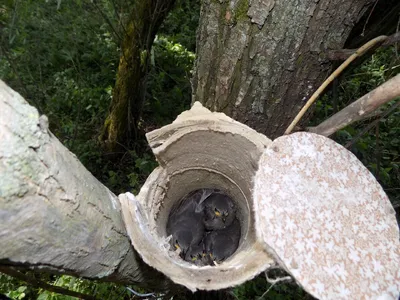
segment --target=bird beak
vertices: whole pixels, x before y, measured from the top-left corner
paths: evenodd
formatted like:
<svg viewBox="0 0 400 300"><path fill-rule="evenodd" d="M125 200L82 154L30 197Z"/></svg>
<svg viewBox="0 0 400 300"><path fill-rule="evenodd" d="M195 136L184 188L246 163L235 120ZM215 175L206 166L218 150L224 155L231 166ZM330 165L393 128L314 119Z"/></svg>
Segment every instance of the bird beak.
<svg viewBox="0 0 400 300"><path fill-rule="evenodd" d="M222 214L218 211L215 211L215 215L218 217L222 216L220 215Z"/></svg>
<svg viewBox="0 0 400 300"><path fill-rule="evenodd" d="M179 243L178 245L177 243L174 245L176 249L180 249Z"/></svg>

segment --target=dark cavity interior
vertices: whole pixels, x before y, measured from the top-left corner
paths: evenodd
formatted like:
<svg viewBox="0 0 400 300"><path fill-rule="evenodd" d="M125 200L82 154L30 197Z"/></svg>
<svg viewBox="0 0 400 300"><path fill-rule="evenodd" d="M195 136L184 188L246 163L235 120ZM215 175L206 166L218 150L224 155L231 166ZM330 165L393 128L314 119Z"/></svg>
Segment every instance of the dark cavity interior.
<svg viewBox="0 0 400 300"><path fill-rule="evenodd" d="M167 236L172 235L171 241L171 249L178 252L181 258L198 266L213 265L222 262L234 254L238 247L242 232L240 218L240 210L238 206L232 198L220 190L216 189L204 188L190 192L174 205L169 213L166 230Z"/></svg>

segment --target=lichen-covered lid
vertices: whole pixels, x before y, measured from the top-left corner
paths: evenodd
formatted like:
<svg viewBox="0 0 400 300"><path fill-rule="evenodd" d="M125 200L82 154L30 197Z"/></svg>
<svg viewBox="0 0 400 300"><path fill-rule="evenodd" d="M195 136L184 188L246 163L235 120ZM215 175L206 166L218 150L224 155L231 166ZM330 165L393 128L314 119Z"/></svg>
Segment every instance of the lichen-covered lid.
<svg viewBox="0 0 400 300"><path fill-rule="evenodd" d="M398 299L400 288L400 252L399 229L395 216L395 212L387 196L375 178L352 153L330 139L312 133L297 133L278 138L268 146L261 157L258 171L255 178L254 198L255 204L257 238L264 243L265 247L305 290L319 299Z"/></svg>

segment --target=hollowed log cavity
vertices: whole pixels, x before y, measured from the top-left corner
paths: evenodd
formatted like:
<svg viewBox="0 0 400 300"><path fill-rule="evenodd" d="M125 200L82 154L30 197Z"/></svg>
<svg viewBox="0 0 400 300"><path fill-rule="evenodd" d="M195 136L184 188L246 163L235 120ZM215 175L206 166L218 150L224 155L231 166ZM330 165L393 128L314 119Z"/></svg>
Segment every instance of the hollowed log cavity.
<svg viewBox="0 0 400 300"><path fill-rule="evenodd" d="M264 149L271 141L266 137L220 113L212 113L196 102L191 110L183 113L171 124L147 134L148 141L160 165L148 178L135 201L129 202L130 216L124 211L124 218L135 249L139 252L146 263L154 267L165 274L175 282L183 285L190 289L214 290L226 288L245 282L266 269L273 261L262 245L257 240L254 227L253 178L257 170L259 157ZM238 248L232 256L216 266L198 266L183 260L168 247L166 228L169 215L174 205L190 192L202 188L220 189L234 200L237 207L237 216L241 225L241 236Z"/></svg>

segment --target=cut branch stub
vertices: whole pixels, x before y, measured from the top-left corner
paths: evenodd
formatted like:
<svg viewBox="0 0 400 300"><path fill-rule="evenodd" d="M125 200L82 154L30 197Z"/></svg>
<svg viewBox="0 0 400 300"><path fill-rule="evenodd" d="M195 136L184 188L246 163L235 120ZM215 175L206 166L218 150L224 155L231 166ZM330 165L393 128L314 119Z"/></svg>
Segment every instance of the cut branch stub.
<svg viewBox="0 0 400 300"><path fill-rule="evenodd" d="M370 114L384 104L400 96L400 73L375 89L360 98L326 120L317 126L315 127L308 128L308 131L322 135L329 136L341 129L355 122L370 116Z"/></svg>
<svg viewBox="0 0 400 300"><path fill-rule="evenodd" d="M246 126L220 113L212 113L197 102L190 110L183 113L171 124L147 134L147 138L160 165L149 177L136 199L132 194L120 195L124 219L133 244L146 263L160 271L177 283L185 286L190 289L215 290L230 287L247 281L266 269L273 261L270 256L256 240L254 225L254 214L252 194L253 179L258 167L259 158L265 147L271 143L269 139ZM169 214L173 205L189 192L200 188L219 188L234 199L239 210L238 217L242 225L242 237L238 249L233 256L217 266L198 267L183 260L176 254L168 250L169 246L166 240L166 226Z"/></svg>

